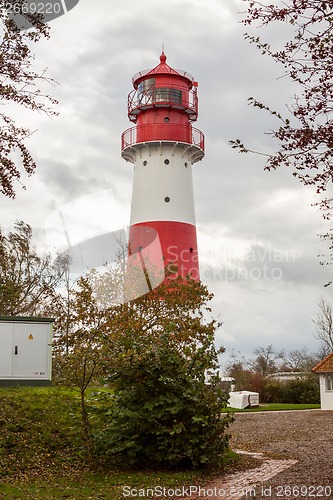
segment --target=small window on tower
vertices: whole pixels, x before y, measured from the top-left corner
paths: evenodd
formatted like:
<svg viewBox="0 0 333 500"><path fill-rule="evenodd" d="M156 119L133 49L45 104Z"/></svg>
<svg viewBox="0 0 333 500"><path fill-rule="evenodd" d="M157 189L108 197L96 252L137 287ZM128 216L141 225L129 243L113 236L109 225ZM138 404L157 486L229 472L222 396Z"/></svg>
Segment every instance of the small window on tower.
<svg viewBox="0 0 333 500"><path fill-rule="evenodd" d="M170 162L169 159L165 159L164 162L166 165L169 165Z"/></svg>
<svg viewBox="0 0 333 500"><path fill-rule="evenodd" d="M164 117L164 122L168 123L170 121L169 117Z"/></svg>
<svg viewBox="0 0 333 500"><path fill-rule="evenodd" d="M149 163L145 160L143 162L144 167L145 166Z"/></svg>
<svg viewBox="0 0 333 500"><path fill-rule="evenodd" d="M169 197L165 197L164 201L167 203L170 202L170 198Z"/></svg>
<svg viewBox="0 0 333 500"><path fill-rule="evenodd" d="M188 166L188 163L186 161L184 164L185 168L189 167Z"/></svg>

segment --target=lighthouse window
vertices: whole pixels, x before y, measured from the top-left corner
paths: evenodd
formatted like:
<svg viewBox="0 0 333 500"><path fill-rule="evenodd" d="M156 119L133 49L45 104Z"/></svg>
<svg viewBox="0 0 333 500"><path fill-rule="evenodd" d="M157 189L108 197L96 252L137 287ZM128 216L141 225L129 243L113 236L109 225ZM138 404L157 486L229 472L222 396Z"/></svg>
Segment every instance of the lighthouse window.
<svg viewBox="0 0 333 500"><path fill-rule="evenodd" d="M164 201L167 203L170 202L170 198L169 197L165 197Z"/></svg>
<svg viewBox="0 0 333 500"><path fill-rule="evenodd" d="M148 101L151 96L153 95L155 87L155 78L149 78L139 83L138 88L138 95L140 102L147 101Z"/></svg>
<svg viewBox="0 0 333 500"><path fill-rule="evenodd" d="M186 161L184 164L185 168L189 167L188 166L188 163Z"/></svg>
<svg viewBox="0 0 333 500"><path fill-rule="evenodd" d="M169 117L165 117L164 119L164 123L165 121L166 123L170 121Z"/></svg>
<svg viewBox="0 0 333 500"><path fill-rule="evenodd" d="M182 91L177 89L171 89L171 101L174 102L181 104L182 100Z"/></svg>
<svg viewBox="0 0 333 500"><path fill-rule="evenodd" d="M149 163L145 160L143 162L144 167L145 166Z"/></svg>
<svg viewBox="0 0 333 500"><path fill-rule="evenodd" d="M178 89L164 88L157 88L156 90L155 97L155 101L158 102L170 102L178 104L182 104L182 91Z"/></svg>
<svg viewBox="0 0 333 500"><path fill-rule="evenodd" d="M167 166L170 162L169 159L165 159L164 162Z"/></svg>

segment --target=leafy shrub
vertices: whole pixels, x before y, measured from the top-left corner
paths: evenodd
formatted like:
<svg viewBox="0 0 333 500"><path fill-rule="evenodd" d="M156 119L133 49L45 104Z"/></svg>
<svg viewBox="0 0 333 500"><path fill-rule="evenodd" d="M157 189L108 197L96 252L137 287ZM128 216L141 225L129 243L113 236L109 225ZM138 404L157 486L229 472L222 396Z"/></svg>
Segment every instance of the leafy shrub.
<svg viewBox="0 0 333 500"><path fill-rule="evenodd" d="M231 417L221 418L221 410L225 401L219 388L217 377L213 377L209 384L205 383L204 368L207 361L207 346L197 348L194 356L187 355L186 348L181 350L168 332L160 336L158 343L144 336L138 343L135 335L127 335L126 346L113 379L115 390L114 396L103 393L101 397L104 401L106 410L103 430L97 436L99 452L110 459L141 466L196 467L216 463L222 459L228 443L228 436L223 433Z"/></svg>
<svg viewBox="0 0 333 500"><path fill-rule="evenodd" d="M320 403L320 392L319 385L317 377L310 376L303 379L294 380L289 382L286 386L285 391L285 395L286 403L294 403L298 404L307 403L312 404Z"/></svg>
<svg viewBox="0 0 333 500"><path fill-rule="evenodd" d="M211 376L207 384L207 372L215 372L218 368L217 356L224 349L215 349L214 336L219 323L214 320L208 321L203 313L211 312L206 303L213 298L205 286L191 279L178 278L163 284L152 292L130 303L120 305L110 311L110 342L108 355L114 394L105 405L97 400L100 415L104 422L95 438L99 454L111 461L147 467L197 467L219 463L227 449L228 437L224 432L231 417L221 418L221 412L226 399L219 386L219 377Z"/></svg>
<svg viewBox="0 0 333 500"><path fill-rule="evenodd" d="M268 403L277 403L300 404L315 404L320 403L320 392L318 378L310 375L306 377L288 381L289 382L280 382L276 381L272 382L268 381L265 385L262 401Z"/></svg>
<svg viewBox="0 0 333 500"><path fill-rule="evenodd" d="M94 468L97 460L141 466L197 467L219 462L227 448L228 437L223 433L231 417L221 418L221 411L226 398L222 396L218 377L212 376L207 385L206 378L207 373L218 369L218 354L225 349L215 349L214 340L215 331L220 324L215 319L207 320L210 309L207 305L212 296L204 285L189 278L184 279L170 274L170 278L150 293L130 302L121 303L104 310L99 308L94 299L89 279L80 280L80 291L74 291L70 329L64 329L65 335L61 336L55 358L61 379L79 385L81 398L82 427L89 465ZM102 390L86 403L86 392L88 387L97 376L112 384L112 392Z"/></svg>
<svg viewBox="0 0 333 500"><path fill-rule="evenodd" d="M261 402L270 403L284 403L285 396L284 395L284 383L276 381L267 381L264 386L263 392L261 393L260 394L260 400Z"/></svg>

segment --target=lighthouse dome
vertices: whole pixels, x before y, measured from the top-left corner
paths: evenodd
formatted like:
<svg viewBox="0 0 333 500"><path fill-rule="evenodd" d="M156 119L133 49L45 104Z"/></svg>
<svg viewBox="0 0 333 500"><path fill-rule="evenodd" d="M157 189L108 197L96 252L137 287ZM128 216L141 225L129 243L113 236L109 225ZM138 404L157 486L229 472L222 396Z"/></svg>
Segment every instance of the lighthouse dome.
<svg viewBox="0 0 333 500"><path fill-rule="evenodd" d="M189 73L182 70L174 69L166 63L167 57L163 51L160 56L160 62L157 66L152 69L147 69L142 71L138 73L133 76L132 81L134 88L137 88L138 86L144 79L156 76L157 75L166 75L179 77L186 80L191 89L194 81L194 77Z"/></svg>

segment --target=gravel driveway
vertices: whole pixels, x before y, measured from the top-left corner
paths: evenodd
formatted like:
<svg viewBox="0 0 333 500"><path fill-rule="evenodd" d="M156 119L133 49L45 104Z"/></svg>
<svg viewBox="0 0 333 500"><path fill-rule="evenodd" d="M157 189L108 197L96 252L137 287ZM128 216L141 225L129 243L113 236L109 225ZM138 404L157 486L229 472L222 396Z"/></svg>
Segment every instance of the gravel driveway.
<svg viewBox="0 0 333 500"><path fill-rule="evenodd" d="M261 486L255 498L287 499L292 498L301 498L314 499L333 498L333 411L309 410L298 411L247 413L235 413L235 422L231 424L230 428L232 448L256 452L262 452L274 459L290 459L299 460L296 464L264 483L266 496L261 493Z"/></svg>

